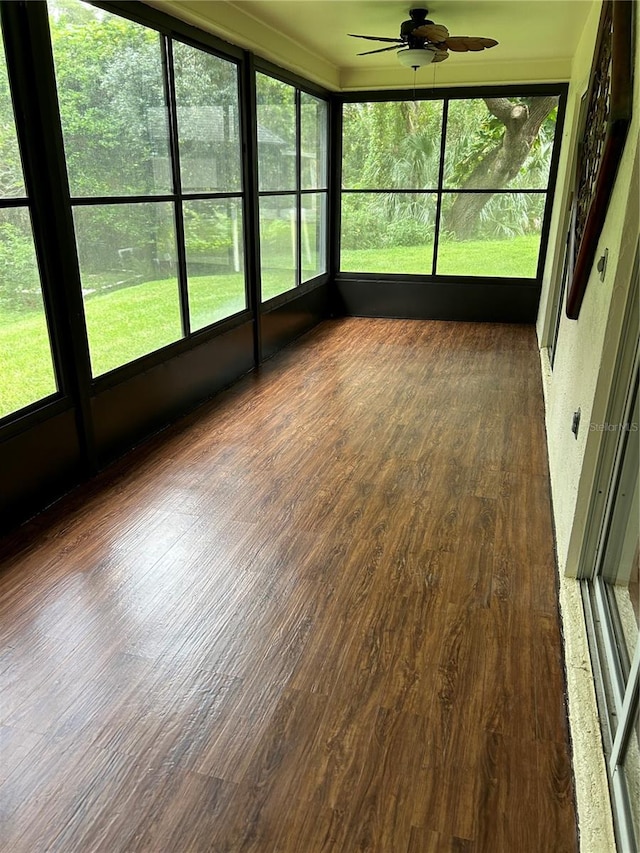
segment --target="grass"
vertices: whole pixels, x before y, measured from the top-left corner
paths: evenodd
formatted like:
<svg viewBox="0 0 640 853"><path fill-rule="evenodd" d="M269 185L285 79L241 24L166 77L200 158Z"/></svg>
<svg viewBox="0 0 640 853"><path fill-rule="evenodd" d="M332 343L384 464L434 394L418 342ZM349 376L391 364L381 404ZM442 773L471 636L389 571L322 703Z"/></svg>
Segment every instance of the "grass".
<svg viewBox="0 0 640 853"><path fill-rule="evenodd" d="M440 241L438 257L438 275L474 275L512 277L535 277L540 240L538 235L525 235L506 240L485 240L458 242L452 241ZM358 272L409 274L431 274L433 244L421 246L355 250L341 250L341 267L343 271Z"/></svg>
<svg viewBox="0 0 640 853"><path fill-rule="evenodd" d="M173 279L164 279L89 297L84 304L93 376L98 376L179 339L182 335L177 282ZM56 388L45 322L41 309L23 313L0 312L0 418L55 392ZM245 308L244 276L240 274L195 277L190 280L190 308L192 329L196 330Z"/></svg>
<svg viewBox="0 0 640 853"><path fill-rule="evenodd" d="M51 394L57 391L53 369L46 325L43 312L33 312L23 315L0 313L0 418Z"/></svg>
<svg viewBox="0 0 640 853"><path fill-rule="evenodd" d="M89 297L84 303L93 375L98 376L179 339L182 335L177 284L175 279L164 279ZM19 314L0 311L0 418L55 392L56 388L45 321L41 309ZM441 243L438 270L441 274L462 275L535 276L539 239L536 235L505 240ZM243 309L245 304L243 275L239 274L191 277L189 296L192 330L197 330ZM344 250L341 257L342 270L355 272L430 273L432 246L415 246L360 250ZM267 299L293 286L293 271L275 269L264 274L263 299Z"/></svg>

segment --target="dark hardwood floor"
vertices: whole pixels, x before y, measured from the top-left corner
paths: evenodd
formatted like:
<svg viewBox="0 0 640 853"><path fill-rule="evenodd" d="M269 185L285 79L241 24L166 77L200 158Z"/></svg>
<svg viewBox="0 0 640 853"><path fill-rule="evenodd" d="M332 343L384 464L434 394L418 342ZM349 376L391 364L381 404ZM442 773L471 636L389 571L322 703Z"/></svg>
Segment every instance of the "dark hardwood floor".
<svg viewBox="0 0 640 853"><path fill-rule="evenodd" d="M1 672L0 789L1 850L14 852L208 851L434 853L449 851L560 853L577 849L557 602L539 363L532 327L350 319L327 322L202 409L137 450L4 541L0 579Z"/></svg>

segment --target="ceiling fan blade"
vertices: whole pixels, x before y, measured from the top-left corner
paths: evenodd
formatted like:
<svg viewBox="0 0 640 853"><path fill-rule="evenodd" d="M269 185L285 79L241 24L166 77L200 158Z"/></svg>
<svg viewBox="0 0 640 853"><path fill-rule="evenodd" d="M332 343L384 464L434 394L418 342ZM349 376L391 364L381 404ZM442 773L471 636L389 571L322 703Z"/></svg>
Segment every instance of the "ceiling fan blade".
<svg viewBox="0 0 640 853"><path fill-rule="evenodd" d="M433 63L441 62L449 58L449 54L445 49L436 51L433 59Z"/></svg>
<svg viewBox="0 0 640 853"><path fill-rule="evenodd" d="M454 36L444 40L445 47L455 52L480 51L496 46L498 43L496 40L482 37Z"/></svg>
<svg viewBox="0 0 640 853"><path fill-rule="evenodd" d="M403 39L395 38L377 37L365 35L351 34L346 34L353 37L383 42L387 42L402 43Z"/></svg>
<svg viewBox="0 0 640 853"><path fill-rule="evenodd" d="M449 36L449 31L445 26L436 24L426 24L420 26L413 30L412 35L415 36L427 39L428 42L435 43L440 43L446 40Z"/></svg>
<svg viewBox="0 0 640 853"><path fill-rule="evenodd" d="M359 56L374 54L387 51L399 49L397 45L392 45L392 46L379 49L365 52L357 54Z"/></svg>

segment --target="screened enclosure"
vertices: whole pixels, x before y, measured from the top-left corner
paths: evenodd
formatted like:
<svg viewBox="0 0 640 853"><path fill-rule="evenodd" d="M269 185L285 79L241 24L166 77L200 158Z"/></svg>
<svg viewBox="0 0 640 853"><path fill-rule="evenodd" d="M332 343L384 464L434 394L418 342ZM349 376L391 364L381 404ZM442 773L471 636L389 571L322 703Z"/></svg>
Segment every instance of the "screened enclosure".
<svg viewBox="0 0 640 853"><path fill-rule="evenodd" d="M566 85L344 95L332 92L142 3L71 0L0 0L2 39L0 43L0 459L14 484L4 518L22 517L149 434L234 381L324 318L342 315L462 318L531 322L536 312ZM489 294L482 281L500 282Z"/></svg>
<svg viewBox="0 0 640 853"><path fill-rule="evenodd" d="M470 277L535 278L538 273L560 98L553 94L516 96L446 97L427 100L363 101L343 104L340 269L349 272Z"/></svg>

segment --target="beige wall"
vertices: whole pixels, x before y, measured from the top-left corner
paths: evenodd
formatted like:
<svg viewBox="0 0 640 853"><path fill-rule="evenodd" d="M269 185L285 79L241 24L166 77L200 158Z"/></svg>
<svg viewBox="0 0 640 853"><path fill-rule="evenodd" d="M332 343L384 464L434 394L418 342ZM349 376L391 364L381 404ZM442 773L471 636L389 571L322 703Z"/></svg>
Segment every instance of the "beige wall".
<svg viewBox="0 0 640 853"><path fill-rule="evenodd" d="M551 326L551 294L560 274L566 226L566 213L571 184L570 163L575 152L577 115L581 97L587 86L599 15L599 2L590 17L574 60L569 95L568 116L556 202L554 208L549 256L547 260L538 323L538 333L541 346L547 417L548 446L559 564L562 571L575 575L591 492L594 470L602 434L589 429L590 424L605 421L614 362L630 282L635 247L639 229L640 192L638 166L638 139L640 124L640 50L635 57L634 113L607 216L595 255L598 259L608 248L609 256L605 280L601 282L597 270L592 271L578 321L568 320L563 311L553 373L550 368L545 349L549 342ZM573 413L579 408L582 413L577 441L570 430Z"/></svg>

